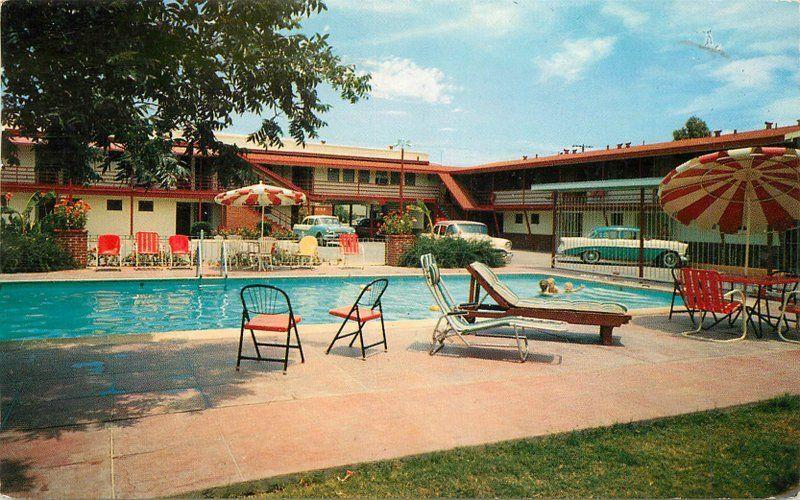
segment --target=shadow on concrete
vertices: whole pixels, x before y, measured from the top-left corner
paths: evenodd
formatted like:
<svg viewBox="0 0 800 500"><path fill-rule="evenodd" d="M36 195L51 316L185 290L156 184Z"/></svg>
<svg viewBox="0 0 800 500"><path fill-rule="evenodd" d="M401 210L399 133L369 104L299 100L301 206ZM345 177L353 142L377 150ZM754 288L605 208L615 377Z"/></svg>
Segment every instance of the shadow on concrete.
<svg viewBox="0 0 800 500"><path fill-rule="evenodd" d="M30 461L25 461L9 459L2 459L0 462L0 492L25 492L33 489L36 482L35 477L29 474L30 467Z"/></svg>
<svg viewBox="0 0 800 500"><path fill-rule="evenodd" d="M446 342L444 348L437 352L434 356L462 358L470 358L518 363L521 363L517 353L516 346L499 343L495 344L483 343L479 341L468 347L458 343ZM562 356L557 354L546 354L536 352L535 344L530 344L527 362L557 365L562 364ZM408 346L407 350L418 352L429 352L430 343L414 342Z"/></svg>
<svg viewBox="0 0 800 500"><path fill-rule="evenodd" d="M241 371L235 372L237 342L230 340L169 340L155 341L150 335L116 336L105 341L91 339L6 343L0 358L0 386L3 397L3 419L0 431L10 433L12 439L59 436L62 432L94 428L105 422L113 422L119 426L131 425L137 418L156 414L197 411L222 405L227 401L255 393L244 385L256 379L268 379L282 376L282 363L242 361ZM298 354L292 352L289 366L300 362Z"/></svg>

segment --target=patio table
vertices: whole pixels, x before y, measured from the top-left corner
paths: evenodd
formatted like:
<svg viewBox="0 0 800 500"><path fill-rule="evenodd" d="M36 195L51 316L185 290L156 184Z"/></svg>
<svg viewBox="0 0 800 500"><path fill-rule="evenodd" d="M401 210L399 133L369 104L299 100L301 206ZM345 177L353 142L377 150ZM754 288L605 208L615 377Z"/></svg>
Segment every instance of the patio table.
<svg viewBox="0 0 800 500"><path fill-rule="evenodd" d="M750 287L756 288L755 301L751 309L752 313L758 317L758 337L763 337L763 323L765 322L775 330L778 328L778 317L774 317L769 314L768 298L766 296L765 290L770 287L778 286L783 287L784 294L790 289L800 287L800 277L772 276L746 276L740 275L726 274L721 276L721 280L732 285L741 285L746 297L747 295L747 288ZM766 312L762 311L762 303L767 302ZM773 325L772 321L773 319L777 321Z"/></svg>

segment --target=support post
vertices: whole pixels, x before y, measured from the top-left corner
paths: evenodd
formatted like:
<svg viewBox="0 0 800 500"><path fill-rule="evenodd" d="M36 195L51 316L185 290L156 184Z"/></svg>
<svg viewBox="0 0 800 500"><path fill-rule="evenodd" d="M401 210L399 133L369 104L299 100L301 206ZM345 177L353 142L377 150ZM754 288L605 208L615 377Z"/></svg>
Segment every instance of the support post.
<svg viewBox="0 0 800 500"><path fill-rule="evenodd" d="M551 247L551 268L555 268L556 255L557 245L557 231L558 215L557 208L558 192L554 191L552 195L552 224Z"/></svg>
<svg viewBox="0 0 800 500"><path fill-rule="evenodd" d="M131 192L130 197L130 208L129 233L131 237L133 236L134 228L134 199L133 192Z"/></svg>
<svg viewBox="0 0 800 500"><path fill-rule="evenodd" d="M643 278L644 274L643 270L644 266L644 236L645 216L644 212L645 198L645 189L643 186L640 190L639 219L639 241L638 270L638 274L639 278Z"/></svg>

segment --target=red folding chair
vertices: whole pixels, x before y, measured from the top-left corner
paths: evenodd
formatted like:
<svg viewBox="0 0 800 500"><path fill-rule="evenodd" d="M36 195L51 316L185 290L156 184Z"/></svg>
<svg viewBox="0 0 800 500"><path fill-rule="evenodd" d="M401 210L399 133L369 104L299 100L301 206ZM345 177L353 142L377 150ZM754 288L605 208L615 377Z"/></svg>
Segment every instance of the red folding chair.
<svg viewBox="0 0 800 500"><path fill-rule="evenodd" d="M722 342L727 342L741 340L747 336L747 322L752 323L752 310L746 306L746 298L744 292L738 288L723 294L723 284L720 273L714 270L684 268L680 271L683 290L683 299L694 325L695 324L694 313L700 314L697 330L685 332L681 334L687 337L709 329L727 319L730 327L740 315L744 314L742 330L742 334L732 339L716 339L697 337L703 340ZM704 323L706 316L710 313L714 319L714 323L706 327ZM738 295L738 300L733 298Z"/></svg>
<svg viewBox="0 0 800 500"><path fill-rule="evenodd" d="M342 262L345 267L347 264L348 256L356 256L362 253L362 265L360 266L363 270L364 266L363 245L359 245L358 234L339 234L339 242Z"/></svg>
<svg viewBox="0 0 800 500"><path fill-rule="evenodd" d="M190 241L188 237L184 235L173 235L168 238L169 258L169 267L171 268L175 267L176 257L185 257L186 261L179 260L180 267L191 267L192 262L192 258L190 246Z"/></svg>
<svg viewBox="0 0 800 500"><path fill-rule="evenodd" d="M98 238L96 257L96 268L101 269L101 256L104 257L105 267L111 268L111 263L114 257L116 257L116 269L121 268L122 263L121 258L121 240L119 236L114 234L102 234Z"/></svg>
<svg viewBox="0 0 800 500"><path fill-rule="evenodd" d="M159 235L155 232L137 232L135 235L135 246L134 250L135 258L135 267L140 267L140 256L149 257L152 264L155 264L156 259L160 254Z"/></svg>
<svg viewBox="0 0 800 500"><path fill-rule="evenodd" d="M345 319L326 351L327 355L337 340L352 337L348 347L353 346L357 337L360 341L362 359L366 359L366 349L380 345L384 345L384 350L388 350L382 308L381 298L388 285L388 279L380 278L364 286L353 305L329 310L329 314ZM382 339L374 343L365 345L363 335L363 328L367 322L376 319L380 319ZM349 320L357 324L357 329L345 334L341 333Z"/></svg>

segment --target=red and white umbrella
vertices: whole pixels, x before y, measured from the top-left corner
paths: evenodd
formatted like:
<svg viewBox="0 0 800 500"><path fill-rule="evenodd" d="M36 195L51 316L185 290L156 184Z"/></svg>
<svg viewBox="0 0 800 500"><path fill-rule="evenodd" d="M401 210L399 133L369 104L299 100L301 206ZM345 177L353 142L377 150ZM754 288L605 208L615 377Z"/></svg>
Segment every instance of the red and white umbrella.
<svg viewBox="0 0 800 500"><path fill-rule="evenodd" d="M684 163L668 174L660 183L658 192L660 204L664 211L681 223L707 229L716 229L723 233L734 234L745 228L747 241L745 260L745 269L748 263L750 231L784 231L800 225L800 157L795 149L776 147L756 147L722 151L698 157Z"/></svg>
<svg viewBox="0 0 800 500"><path fill-rule="evenodd" d="M271 185L260 183L258 184L244 187L221 193L214 197L215 202L224 206L239 206L262 207L262 213L261 236L263 239L264 223L263 225L264 213L264 207L271 206L287 206L300 205L304 204L307 200L306 194L298 191Z"/></svg>
<svg viewBox="0 0 800 500"><path fill-rule="evenodd" d="M300 205L306 202L306 194L286 188L260 183L258 184L236 189L218 194L215 198L216 203L227 206L285 206Z"/></svg>

